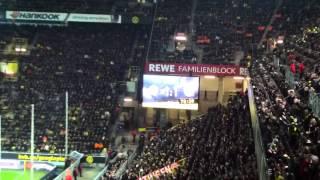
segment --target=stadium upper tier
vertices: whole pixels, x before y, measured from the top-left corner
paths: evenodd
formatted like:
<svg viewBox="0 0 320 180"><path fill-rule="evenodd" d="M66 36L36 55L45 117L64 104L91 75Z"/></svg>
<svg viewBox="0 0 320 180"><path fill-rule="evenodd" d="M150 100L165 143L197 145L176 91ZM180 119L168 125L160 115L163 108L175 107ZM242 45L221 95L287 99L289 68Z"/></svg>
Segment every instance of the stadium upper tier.
<svg viewBox="0 0 320 180"><path fill-rule="evenodd" d="M137 3L137 1L117 0L66 0L68 1L62 0L49 1L35 0L31 0L27 1L19 0L14 1L8 0L2 0L0 6L0 10L22 10L31 11L54 12L65 12L80 13L103 14L123 14L132 13L147 14L150 6L152 7L153 5L152 3L148 3L143 5Z"/></svg>

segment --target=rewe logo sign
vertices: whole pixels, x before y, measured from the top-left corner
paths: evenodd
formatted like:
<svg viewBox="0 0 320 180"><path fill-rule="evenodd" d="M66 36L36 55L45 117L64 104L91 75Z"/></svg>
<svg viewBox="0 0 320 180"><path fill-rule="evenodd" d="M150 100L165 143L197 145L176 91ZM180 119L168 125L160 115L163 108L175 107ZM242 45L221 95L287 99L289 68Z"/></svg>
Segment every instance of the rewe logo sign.
<svg viewBox="0 0 320 180"><path fill-rule="evenodd" d="M165 72L170 73L174 73L175 71L175 65L173 64L149 64L148 67L148 71L151 72L156 72L163 73Z"/></svg>
<svg viewBox="0 0 320 180"><path fill-rule="evenodd" d="M63 13L39 12L20 11L6 11L6 19L19 20L25 20L44 21L65 21L65 18L66 20L68 14L67 13Z"/></svg>
<svg viewBox="0 0 320 180"><path fill-rule="evenodd" d="M145 73L156 74L162 74L183 75L190 75L191 72L193 76L211 75L216 76L248 76L248 68L232 65L224 65L202 64L186 64L164 63L146 63L145 66Z"/></svg>

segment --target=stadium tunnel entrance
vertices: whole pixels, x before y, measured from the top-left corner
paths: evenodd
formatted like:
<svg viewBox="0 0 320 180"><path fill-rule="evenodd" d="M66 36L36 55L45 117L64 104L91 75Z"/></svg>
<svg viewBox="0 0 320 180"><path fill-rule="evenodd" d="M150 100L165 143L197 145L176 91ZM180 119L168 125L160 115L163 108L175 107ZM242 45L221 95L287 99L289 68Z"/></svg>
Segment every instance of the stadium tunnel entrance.
<svg viewBox="0 0 320 180"><path fill-rule="evenodd" d="M250 78L248 76L248 68L232 65L193 64L158 63L149 62L145 64L145 67L143 77L143 84L141 89L142 93L142 102L141 106L135 103L138 107L142 107L142 113L139 114L144 117L138 117L140 120L139 126L150 127L165 127L169 122L173 125L181 122L185 122L196 116L206 113L209 107L211 107L219 103L225 105L230 96L243 92L247 89Z"/></svg>

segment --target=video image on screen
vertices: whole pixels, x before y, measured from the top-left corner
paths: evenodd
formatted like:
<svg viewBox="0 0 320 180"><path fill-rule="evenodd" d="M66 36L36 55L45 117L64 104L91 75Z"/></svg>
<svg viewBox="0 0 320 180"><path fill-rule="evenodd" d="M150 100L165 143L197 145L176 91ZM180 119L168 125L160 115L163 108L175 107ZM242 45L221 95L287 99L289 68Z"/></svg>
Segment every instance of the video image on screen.
<svg viewBox="0 0 320 180"><path fill-rule="evenodd" d="M181 109L198 110L199 83L199 77L191 77L173 76L151 75L144 75L143 82L143 88L142 92L143 96L143 107L165 108L172 109Z"/></svg>

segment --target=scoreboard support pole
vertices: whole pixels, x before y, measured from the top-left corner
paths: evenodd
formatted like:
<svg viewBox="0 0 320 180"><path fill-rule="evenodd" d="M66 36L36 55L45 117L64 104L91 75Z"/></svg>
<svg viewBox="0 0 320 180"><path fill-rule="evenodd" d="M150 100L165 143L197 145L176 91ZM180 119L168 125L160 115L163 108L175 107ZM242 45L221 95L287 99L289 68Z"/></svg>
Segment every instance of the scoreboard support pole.
<svg viewBox="0 0 320 180"><path fill-rule="evenodd" d="M68 153L68 129L69 124L68 123L68 92L66 92L65 97L65 157L67 157Z"/></svg>
<svg viewBox="0 0 320 180"><path fill-rule="evenodd" d="M0 161L2 158L2 117L0 114Z"/></svg>
<svg viewBox="0 0 320 180"><path fill-rule="evenodd" d="M2 160L2 117L0 114L0 160ZM0 167L0 177L1 175L2 167L1 169Z"/></svg>
<svg viewBox="0 0 320 180"><path fill-rule="evenodd" d="M31 138L30 136L31 140L30 142L31 144L31 168L30 179L34 180L32 179L34 179L34 166L33 168L34 160L34 104L31 104Z"/></svg>

